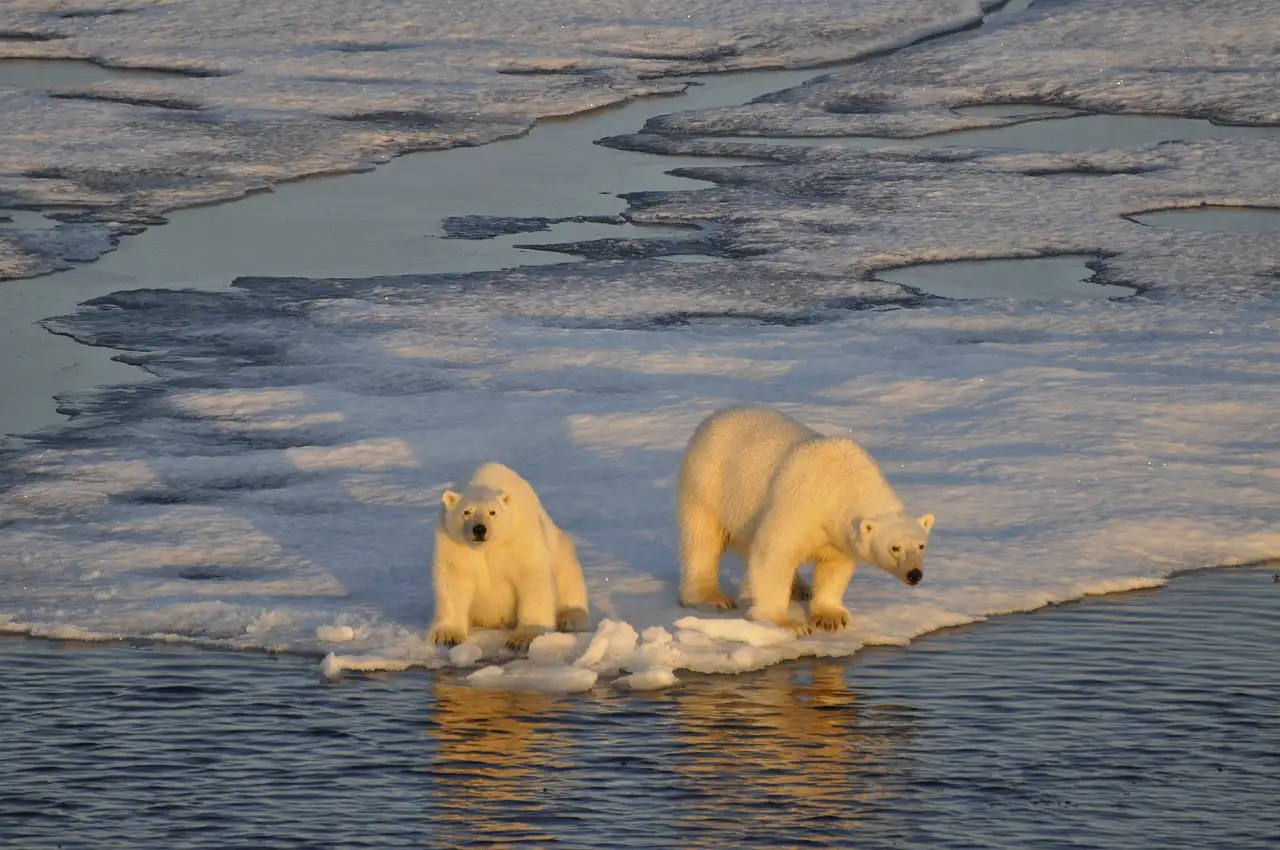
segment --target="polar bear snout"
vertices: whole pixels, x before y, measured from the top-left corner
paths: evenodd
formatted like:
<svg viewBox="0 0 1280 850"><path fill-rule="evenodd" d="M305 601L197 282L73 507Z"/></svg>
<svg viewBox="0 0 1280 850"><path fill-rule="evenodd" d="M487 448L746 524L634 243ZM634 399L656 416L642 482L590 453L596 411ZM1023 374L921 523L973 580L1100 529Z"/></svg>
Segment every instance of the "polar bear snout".
<svg viewBox="0 0 1280 850"><path fill-rule="evenodd" d="M476 523L470 526L469 534L475 542L485 542L488 531L487 527L482 523Z"/></svg>
<svg viewBox="0 0 1280 850"><path fill-rule="evenodd" d="M923 573L921 569L917 568L913 568L905 574L905 579L906 583L912 586L919 584L923 577Z"/></svg>

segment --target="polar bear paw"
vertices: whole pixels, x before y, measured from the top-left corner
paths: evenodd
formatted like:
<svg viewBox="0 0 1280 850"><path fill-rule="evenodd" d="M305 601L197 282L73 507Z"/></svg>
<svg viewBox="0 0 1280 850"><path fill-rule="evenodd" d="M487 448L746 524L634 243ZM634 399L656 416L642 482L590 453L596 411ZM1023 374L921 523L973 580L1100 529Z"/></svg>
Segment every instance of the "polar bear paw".
<svg viewBox="0 0 1280 850"><path fill-rule="evenodd" d="M816 629L826 632L837 632L848 628L852 622L851 614L846 609L838 609L834 610L825 610L812 612L809 619L810 624Z"/></svg>
<svg viewBox="0 0 1280 850"><path fill-rule="evenodd" d="M539 628L519 628L508 637L505 643L507 648L517 651L526 651L533 640L543 634L547 633L547 630Z"/></svg>
<svg viewBox="0 0 1280 850"><path fill-rule="evenodd" d="M797 575L793 580L791 591L791 599L795 601L805 602L811 600L813 595L811 586L804 579Z"/></svg>
<svg viewBox="0 0 1280 850"><path fill-rule="evenodd" d="M811 624L789 619L779 624L781 628L789 629L793 631L797 637L804 637L810 635L813 630Z"/></svg>
<svg viewBox="0 0 1280 850"><path fill-rule="evenodd" d="M698 592L687 592L682 595L681 603L684 607L701 608L716 610L731 610L737 607L736 603L718 588Z"/></svg>
<svg viewBox="0 0 1280 850"><path fill-rule="evenodd" d="M434 627L430 632L428 637L429 643L449 646L454 646L465 642L467 635L465 631L459 628L441 625Z"/></svg>
<svg viewBox="0 0 1280 850"><path fill-rule="evenodd" d="M588 612L581 608L564 608L557 613L557 630L561 632L581 632L587 630L588 618Z"/></svg>

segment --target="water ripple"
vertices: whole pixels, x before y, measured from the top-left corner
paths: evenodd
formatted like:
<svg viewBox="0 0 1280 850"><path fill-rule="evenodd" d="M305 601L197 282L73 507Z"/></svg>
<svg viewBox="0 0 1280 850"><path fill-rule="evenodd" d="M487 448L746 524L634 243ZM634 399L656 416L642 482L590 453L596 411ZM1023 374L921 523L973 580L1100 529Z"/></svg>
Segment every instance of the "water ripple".
<svg viewBox="0 0 1280 850"><path fill-rule="evenodd" d="M903 649L871 649L849 663L797 663L734 677L690 677L671 693L625 694L603 689L578 697L482 690L428 674L373 675L322 685L305 660L162 645L89 646L15 638L0 640L0 713L9 723L1 743L0 828L8 848L420 847L970 847L1265 846L1280 830L1272 798L1280 764L1279 682L1269 658L1274 599L1268 570L1243 568L1184 576L1163 591L1106 598L953 630Z"/></svg>

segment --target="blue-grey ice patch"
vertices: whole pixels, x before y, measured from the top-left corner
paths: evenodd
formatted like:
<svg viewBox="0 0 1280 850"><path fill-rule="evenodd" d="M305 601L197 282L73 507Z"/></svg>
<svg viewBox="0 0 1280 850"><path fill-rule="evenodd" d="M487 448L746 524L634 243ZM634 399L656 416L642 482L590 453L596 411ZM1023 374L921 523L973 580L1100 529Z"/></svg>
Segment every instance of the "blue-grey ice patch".
<svg viewBox="0 0 1280 850"><path fill-rule="evenodd" d="M479 240L492 239L501 235L551 231L552 225L568 223L588 223L621 226L627 223L622 215L606 216L585 216L581 215L557 218L481 215L447 216L441 223L445 238Z"/></svg>
<svg viewBox="0 0 1280 850"><path fill-rule="evenodd" d="M23 209L6 209L0 205L0 279L29 277L69 268L73 263L93 261L116 246L120 231L100 224L72 221L63 221L50 217L47 212Z"/></svg>

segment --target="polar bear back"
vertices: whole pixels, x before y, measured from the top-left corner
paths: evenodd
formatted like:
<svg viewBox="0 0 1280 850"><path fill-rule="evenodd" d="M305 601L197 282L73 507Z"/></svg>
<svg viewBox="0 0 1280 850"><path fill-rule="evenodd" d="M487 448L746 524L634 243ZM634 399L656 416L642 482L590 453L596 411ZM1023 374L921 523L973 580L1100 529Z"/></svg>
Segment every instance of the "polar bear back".
<svg viewBox="0 0 1280 850"><path fill-rule="evenodd" d="M904 508L873 458L853 440L842 437L827 437L783 413L761 405L744 404L727 407L703 421L692 436L680 469L677 490L682 505L697 504L712 512L727 532L729 546L740 551L748 548L759 518L774 505L785 506L788 510L813 511L837 522L898 512Z"/></svg>
<svg viewBox="0 0 1280 850"><path fill-rule="evenodd" d="M780 464L768 500L788 506L791 510L807 508L840 524L849 523L857 519L895 515L904 511L904 505L884 476L875 460L854 440L844 437L827 437L817 436L793 447Z"/></svg>
<svg viewBox="0 0 1280 850"><path fill-rule="evenodd" d="M747 533L766 497L770 483L781 461L794 446L819 435L815 431L799 422L767 407L744 404L727 407L703 421L692 436L681 465L677 486L681 500L702 505L712 510L727 531L732 545Z"/></svg>

